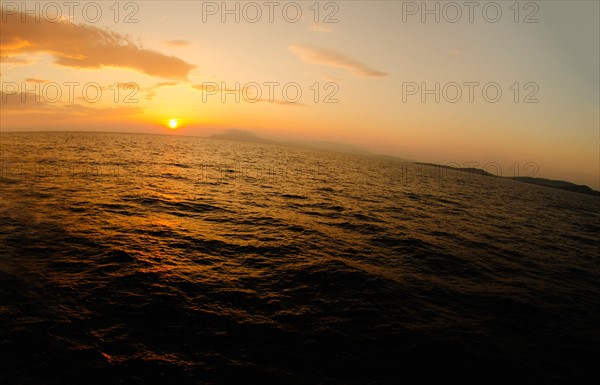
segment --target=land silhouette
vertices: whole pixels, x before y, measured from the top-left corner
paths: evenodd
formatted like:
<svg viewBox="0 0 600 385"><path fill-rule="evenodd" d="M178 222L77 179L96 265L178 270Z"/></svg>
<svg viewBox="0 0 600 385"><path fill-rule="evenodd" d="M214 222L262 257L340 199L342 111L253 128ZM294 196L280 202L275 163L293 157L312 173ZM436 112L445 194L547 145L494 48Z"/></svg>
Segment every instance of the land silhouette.
<svg viewBox="0 0 600 385"><path fill-rule="evenodd" d="M407 160L395 156L375 154L365 149L355 146L342 143L328 141L302 142L287 142L274 140L263 138L248 130L230 129L223 133L215 134L207 137L211 139L282 145L287 145L306 148L360 155L367 155L380 158L384 158L406 162ZM600 196L600 191L594 190L588 186L584 185L580 185L566 181L532 177L506 177L498 176L478 168L456 167L431 163L408 161L415 164L430 166L461 172L466 172L491 177L511 179L519 182L579 193L596 196Z"/></svg>

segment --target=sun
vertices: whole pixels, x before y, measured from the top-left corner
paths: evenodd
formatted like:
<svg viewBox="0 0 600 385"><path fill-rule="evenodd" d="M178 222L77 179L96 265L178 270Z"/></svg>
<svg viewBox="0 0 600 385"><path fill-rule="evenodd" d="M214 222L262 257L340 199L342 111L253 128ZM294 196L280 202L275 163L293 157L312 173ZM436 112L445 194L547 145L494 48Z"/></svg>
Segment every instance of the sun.
<svg viewBox="0 0 600 385"><path fill-rule="evenodd" d="M178 127L179 123L177 119L170 119L169 122L169 127L172 129L176 129Z"/></svg>

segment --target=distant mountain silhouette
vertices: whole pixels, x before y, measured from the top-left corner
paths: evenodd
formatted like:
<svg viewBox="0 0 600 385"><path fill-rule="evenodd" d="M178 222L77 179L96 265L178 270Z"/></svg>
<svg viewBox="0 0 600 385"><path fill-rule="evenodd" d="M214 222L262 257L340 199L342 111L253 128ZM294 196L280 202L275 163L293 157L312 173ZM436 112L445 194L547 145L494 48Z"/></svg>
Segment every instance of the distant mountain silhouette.
<svg viewBox="0 0 600 385"><path fill-rule="evenodd" d="M414 162L414 164L416 164L432 166L445 169L449 169L457 171L468 172L480 175L495 177L497 176L481 169L473 168L465 168L455 167L444 165L430 163L418 162Z"/></svg>
<svg viewBox="0 0 600 385"><path fill-rule="evenodd" d="M570 182L558 180L553 180L541 178L527 177L514 177L513 179L521 182L533 184L564 190L587 194L591 195L600 196L600 192L592 189L585 185L578 185Z"/></svg>
<svg viewBox="0 0 600 385"><path fill-rule="evenodd" d="M368 155L380 158L391 159L401 161L407 161L400 158L391 156L375 154L356 146L342 143L325 141L319 142L285 142L266 139L258 136L253 132L245 130L235 129L231 129L223 133L210 135L208 138L213 139L260 143L292 146L359 155ZM520 182L526 183L585 194L589 195L600 196L600 192L592 189L584 185L579 185L566 181L529 177L503 177L513 179ZM467 172L479 175L494 177L498 176L477 168L463 168L423 162L412 162L416 164L431 166L463 172Z"/></svg>
<svg viewBox="0 0 600 385"><path fill-rule="evenodd" d="M335 142L324 141L318 142L289 142L277 141L263 138L258 136L253 132L245 130L231 129L223 133L215 134L207 137L211 139L226 140L247 142L258 143L275 144L300 147L337 152L356 154L371 154L369 151L353 145Z"/></svg>
<svg viewBox="0 0 600 385"><path fill-rule="evenodd" d="M245 130L234 129L230 129L223 133L217 134L213 134L207 138L213 139L237 141L259 143L271 143L275 144L279 142L262 138L257 136L254 132L249 131Z"/></svg>
<svg viewBox="0 0 600 385"><path fill-rule="evenodd" d="M559 180L553 180L541 178L527 177L503 177L508 179L512 179L520 182L558 189L580 193L597 196L600 196L600 192L592 189L590 187L583 185L578 185L570 182ZM493 177L498 177L498 176L477 168L462 168L436 164L430 163L415 162L415 164L420 164L458 171L474 173L475 174Z"/></svg>
<svg viewBox="0 0 600 385"><path fill-rule="evenodd" d="M322 141L320 142L294 142L295 145L317 149L336 152L340 152L354 154L373 154L367 150L354 145L335 142L327 141Z"/></svg>

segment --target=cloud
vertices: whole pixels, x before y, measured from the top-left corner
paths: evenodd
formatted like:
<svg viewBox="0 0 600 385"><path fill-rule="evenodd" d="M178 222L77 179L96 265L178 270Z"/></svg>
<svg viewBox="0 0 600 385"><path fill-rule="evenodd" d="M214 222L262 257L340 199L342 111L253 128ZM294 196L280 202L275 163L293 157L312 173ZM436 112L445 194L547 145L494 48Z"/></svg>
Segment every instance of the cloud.
<svg viewBox="0 0 600 385"><path fill-rule="evenodd" d="M319 64L337 68L342 68L359 77L375 78L379 78L387 76L386 73L369 68L368 66L358 61L343 54L330 50L318 47L307 45L293 45L288 48L304 61L308 63Z"/></svg>
<svg viewBox="0 0 600 385"><path fill-rule="evenodd" d="M3 111L7 112L48 113L55 115L73 116L72 115L100 117L112 116L135 115L143 112L143 108L136 106L126 106L106 107L98 106L93 104L85 105L74 103L57 103L46 101L39 95L32 93L23 93L19 92L13 93L6 93L0 90L0 107Z"/></svg>
<svg viewBox="0 0 600 385"><path fill-rule="evenodd" d="M175 47L182 47L187 46L191 44L189 41L185 40L167 40L169 41L164 41L164 43L170 46Z"/></svg>
<svg viewBox="0 0 600 385"><path fill-rule="evenodd" d="M243 91L241 89L235 90L237 89L222 88L217 85L214 84L216 83L204 83L200 85L192 85L191 87L196 90L199 91L219 92L223 91L230 92L240 92L240 95Z"/></svg>
<svg viewBox="0 0 600 385"><path fill-rule="evenodd" d="M317 32L332 32L335 31L331 28L327 26L320 24L310 24L308 28L309 30Z"/></svg>
<svg viewBox="0 0 600 385"><path fill-rule="evenodd" d="M31 78L27 78L26 77L25 82L29 83L42 84L48 83L51 81L40 79Z"/></svg>
<svg viewBox="0 0 600 385"><path fill-rule="evenodd" d="M105 67L113 67L130 69L153 76L184 81L195 66L175 57L165 55L159 52L144 49L134 42L131 37L93 26L81 25L65 20L53 23L43 19L36 23L35 16L31 15L26 16L19 13L3 15L0 9L0 18L3 18L0 45L2 49L2 62L7 57L14 62L12 55L26 53L48 53L55 56L57 64L64 66L76 68L98 69Z"/></svg>
<svg viewBox="0 0 600 385"><path fill-rule="evenodd" d="M4 54L4 50L0 50L0 63L5 64L26 65L34 64L32 60L31 60L20 57L10 56ZM1 37L2 37L0 32L0 49L2 46L2 42Z"/></svg>
<svg viewBox="0 0 600 385"><path fill-rule="evenodd" d="M42 111L50 107L50 103L43 100L40 95L32 93L23 93L19 92L11 93L0 91L0 105L3 111L29 111L33 110Z"/></svg>
<svg viewBox="0 0 600 385"><path fill-rule="evenodd" d="M299 102L293 102L282 100L277 100L271 101L267 99L261 99L260 102L264 102L279 105L285 106L302 107L306 107L306 104Z"/></svg>
<svg viewBox="0 0 600 385"><path fill-rule="evenodd" d="M255 91L253 87L247 87L240 89L236 89L222 88L214 83L204 83L190 86L193 89L202 92L209 92L211 96L218 92L239 93L240 99L241 100L249 99L248 103L256 103L258 102L284 106L292 106L305 107L306 105L300 102L293 102L272 98L256 98L256 94L252 91Z"/></svg>
<svg viewBox="0 0 600 385"><path fill-rule="evenodd" d="M171 87L176 86L180 83L176 82L160 82L155 85L155 87Z"/></svg>
<svg viewBox="0 0 600 385"><path fill-rule="evenodd" d="M137 83L133 82L118 82L101 88L104 90L110 90L114 89L115 84L119 90L135 90L139 89L139 85Z"/></svg>
<svg viewBox="0 0 600 385"><path fill-rule="evenodd" d="M146 100L153 100L153 99L157 94L157 90L164 87L172 87L176 86L180 84L179 82L159 82L153 86L149 87L143 90L146 92L145 97Z"/></svg>
<svg viewBox="0 0 600 385"><path fill-rule="evenodd" d="M68 112L68 115L72 115L75 114L81 116L89 116L107 118L105 117L125 116L136 115L144 112L144 108L136 106L127 106L105 107L92 107L86 106L79 104L71 104L62 106L63 109Z"/></svg>

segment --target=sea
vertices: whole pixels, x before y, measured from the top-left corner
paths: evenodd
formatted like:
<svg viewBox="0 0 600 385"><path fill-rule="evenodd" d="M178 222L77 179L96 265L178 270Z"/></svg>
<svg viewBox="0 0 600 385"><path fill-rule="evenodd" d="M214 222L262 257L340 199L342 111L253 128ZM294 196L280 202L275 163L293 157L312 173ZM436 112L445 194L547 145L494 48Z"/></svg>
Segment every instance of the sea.
<svg viewBox="0 0 600 385"><path fill-rule="evenodd" d="M600 350L600 201L598 197L388 158L337 153L290 146L163 135L64 132L2 133L0 142L0 384L444 384L586 384L597 380Z"/></svg>

